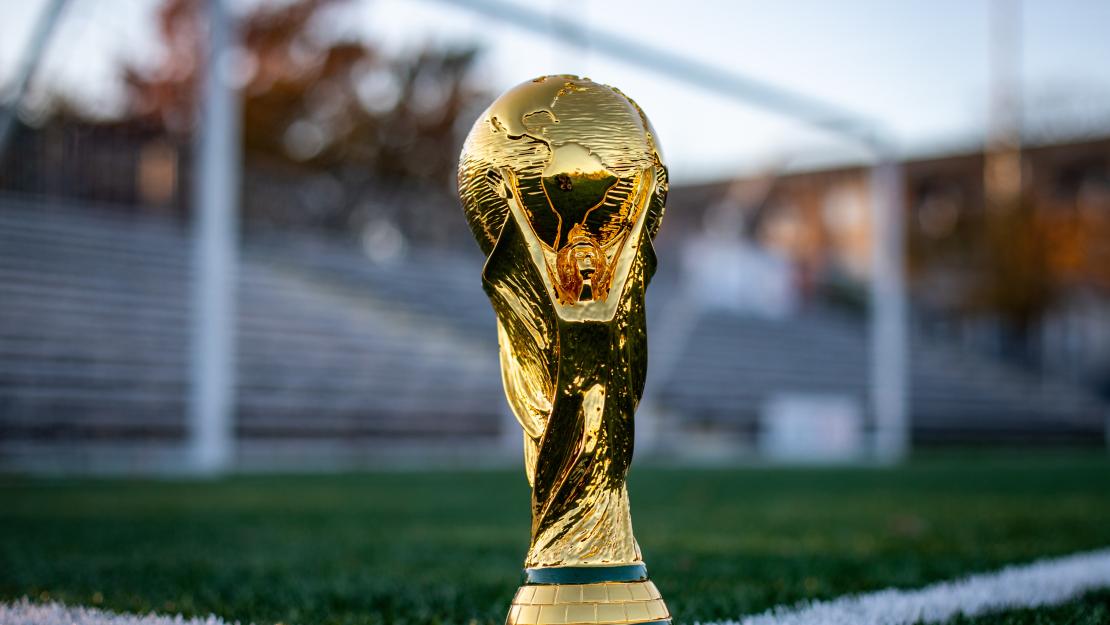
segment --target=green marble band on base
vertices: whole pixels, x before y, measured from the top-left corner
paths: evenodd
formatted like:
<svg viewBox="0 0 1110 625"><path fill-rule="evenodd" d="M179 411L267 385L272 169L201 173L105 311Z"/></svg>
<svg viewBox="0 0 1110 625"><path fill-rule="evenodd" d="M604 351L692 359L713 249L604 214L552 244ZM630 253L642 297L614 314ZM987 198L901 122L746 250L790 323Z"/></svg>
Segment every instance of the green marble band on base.
<svg viewBox="0 0 1110 625"><path fill-rule="evenodd" d="M647 570L645 564L632 564L630 565L604 566L589 566L547 567L529 568L525 569L525 584L585 584L611 582L628 582L643 581L648 579Z"/></svg>

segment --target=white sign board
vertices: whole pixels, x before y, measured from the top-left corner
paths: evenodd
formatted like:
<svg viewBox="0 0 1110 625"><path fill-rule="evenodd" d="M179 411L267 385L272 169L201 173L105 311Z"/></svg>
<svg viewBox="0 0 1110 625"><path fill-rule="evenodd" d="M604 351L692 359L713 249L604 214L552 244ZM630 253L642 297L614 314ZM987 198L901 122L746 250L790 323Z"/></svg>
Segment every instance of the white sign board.
<svg viewBox="0 0 1110 625"><path fill-rule="evenodd" d="M862 412L859 401L847 395L827 395L796 393L782 393L772 397L763 404L760 416L759 449L762 455L769 460L796 463L814 463L849 462L861 459L865 450Z"/></svg>

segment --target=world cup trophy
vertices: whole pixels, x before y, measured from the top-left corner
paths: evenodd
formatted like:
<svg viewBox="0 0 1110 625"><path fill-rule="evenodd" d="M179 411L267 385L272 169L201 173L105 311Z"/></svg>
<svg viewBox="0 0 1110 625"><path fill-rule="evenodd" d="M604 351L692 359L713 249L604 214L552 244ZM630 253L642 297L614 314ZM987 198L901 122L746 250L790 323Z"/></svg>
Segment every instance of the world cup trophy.
<svg viewBox="0 0 1110 625"><path fill-rule="evenodd" d="M525 563L525 583L513 598L507 625L670 623L670 613L649 578L631 524L626 478L633 453L634 413L644 388L647 360L644 293L657 264L651 241L660 226L669 184L653 128L640 108L617 89L570 75L539 77L506 91L481 115L468 135L459 161L458 184L465 215L486 260L481 280L497 316L502 378L509 405L523 429L525 473L532 488L530 546Z"/></svg>

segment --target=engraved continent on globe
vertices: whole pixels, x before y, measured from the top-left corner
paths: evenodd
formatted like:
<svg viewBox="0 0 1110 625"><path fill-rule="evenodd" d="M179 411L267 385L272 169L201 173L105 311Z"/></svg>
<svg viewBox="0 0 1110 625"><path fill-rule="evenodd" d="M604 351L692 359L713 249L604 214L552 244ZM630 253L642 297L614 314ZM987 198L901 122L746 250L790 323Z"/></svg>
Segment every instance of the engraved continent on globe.
<svg viewBox="0 0 1110 625"><path fill-rule="evenodd" d="M543 257L552 296L563 304L606 301L619 269L613 264L639 224L653 237L658 228L667 187L665 168L649 122L635 103L614 88L571 76L546 76L515 87L499 98L477 121L465 144L459 170L459 187L470 226L484 252L489 255L508 214L514 194L539 248L536 255Z"/></svg>

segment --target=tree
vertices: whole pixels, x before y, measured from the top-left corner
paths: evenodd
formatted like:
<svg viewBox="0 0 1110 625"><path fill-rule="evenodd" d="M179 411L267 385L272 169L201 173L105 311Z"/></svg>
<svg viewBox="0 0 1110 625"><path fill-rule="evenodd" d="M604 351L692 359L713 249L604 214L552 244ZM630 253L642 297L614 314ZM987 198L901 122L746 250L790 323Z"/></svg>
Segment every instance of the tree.
<svg viewBox="0 0 1110 625"><path fill-rule="evenodd" d="M299 0L279 6L262 3L240 18L241 50L225 69L243 88L244 205L248 221L319 226L332 229L360 228L366 221L384 216L397 223L412 236L437 236L428 228L443 220L428 218L453 200L454 172L460 138L460 117L472 113L485 99L483 92L471 86L469 75L477 53L475 48L449 49L427 48L405 58L390 58L362 40L328 38L319 26L334 17L343 0ZM202 4L196 0L166 0L160 12L160 30L167 53L163 62L151 68L129 66L125 73L132 117L157 119L180 144L187 144L196 107L203 33Z"/></svg>

